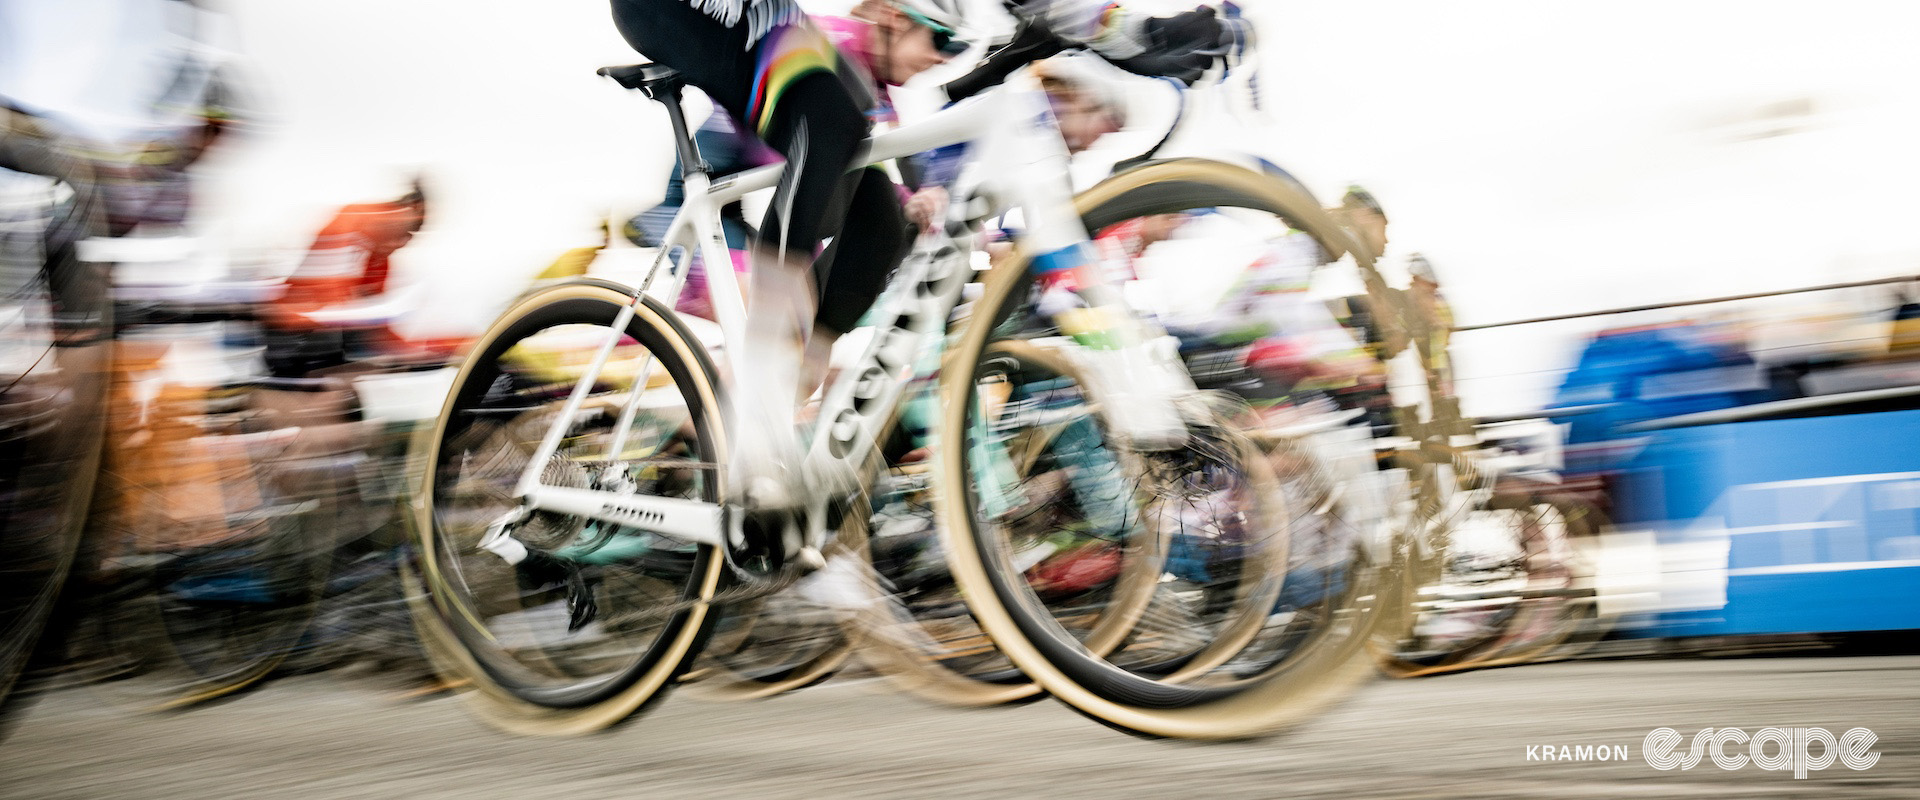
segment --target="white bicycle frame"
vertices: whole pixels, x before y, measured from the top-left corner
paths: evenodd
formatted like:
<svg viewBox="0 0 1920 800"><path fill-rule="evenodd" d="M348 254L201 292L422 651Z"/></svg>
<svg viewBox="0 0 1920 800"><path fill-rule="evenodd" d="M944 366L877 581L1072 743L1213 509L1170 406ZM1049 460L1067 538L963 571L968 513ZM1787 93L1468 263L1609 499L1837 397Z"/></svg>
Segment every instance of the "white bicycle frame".
<svg viewBox="0 0 1920 800"><path fill-rule="evenodd" d="M965 241L938 234L922 236L874 305L878 329L855 367L844 371L824 393L820 427L799 466L808 486L848 486L911 378L911 364L924 338L942 329L972 276L973 222L1012 206L1024 210L1026 228L1018 244L1039 263L1068 269L1091 262L1090 239L1074 208L1065 148L1045 97L1035 88L1004 86L869 140L858 162L862 167L960 142L972 142L972 159L951 194L948 231L964 231ZM492 524L480 546L497 550L522 550L504 541L511 526L537 510L638 527L682 541L725 547L731 531L725 504L627 494L609 490L550 486L540 482L541 469L554 455L637 308L669 258L675 262L665 300L670 304L682 289L695 251L703 256L717 320L727 343L745 341L746 309L719 226L719 209L751 192L774 187L784 166L776 164L714 179L702 165L683 174L685 200L632 304L622 310L527 465L516 488L525 505ZM1139 442L1164 442L1186 431L1173 401L1192 385L1175 360L1151 347L1158 332L1122 306L1117 288L1095 282L1077 290L1095 310L1122 310L1108 315L1115 348L1096 354L1103 368L1132 394L1131 410L1109 420L1116 432ZM624 402L606 458L622 453L643 392L636 385ZM816 552L826 539L823 513L809 513L805 545ZM816 491L809 512L824 511L828 493ZM741 375L732 375L731 388L741 392ZM680 134L679 147L694 147L690 137ZM761 387L771 391L792 391L792 387ZM737 534L739 514L730 521Z"/></svg>

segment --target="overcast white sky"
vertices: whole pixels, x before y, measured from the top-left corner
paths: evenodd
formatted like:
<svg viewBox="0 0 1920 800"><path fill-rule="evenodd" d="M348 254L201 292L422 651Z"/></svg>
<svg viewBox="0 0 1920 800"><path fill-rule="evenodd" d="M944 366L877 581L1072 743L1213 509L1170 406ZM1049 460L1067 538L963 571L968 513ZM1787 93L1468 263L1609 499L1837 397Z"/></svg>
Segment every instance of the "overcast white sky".
<svg viewBox="0 0 1920 800"><path fill-rule="evenodd" d="M1920 238L1912 189L1920 179L1919 4L1888 0L1801 2L1615 0L1598 4L1512 0L1250 0L1265 35L1264 66L1278 121L1269 137L1244 143L1298 174L1330 201L1349 180L1369 185L1393 217L1393 257L1418 249L1437 264L1462 324L1918 272ZM401 169L424 164L436 191L433 227L401 254L402 279L428 287L443 325L476 324L562 248L587 242L597 217L650 204L671 160L657 112L592 75L594 67L637 60L613 30L603 0L257 0L228 3L233 42L247 55L274 123L267 132L219 157L209 213L224 220L229 241L244 249L300 247L333 205L388 194ZM1469 410L1490 411L1537 405L1589 322L1459 335L1459 358ZM61 0L62 15L94 14L151 0Z"/></svg>

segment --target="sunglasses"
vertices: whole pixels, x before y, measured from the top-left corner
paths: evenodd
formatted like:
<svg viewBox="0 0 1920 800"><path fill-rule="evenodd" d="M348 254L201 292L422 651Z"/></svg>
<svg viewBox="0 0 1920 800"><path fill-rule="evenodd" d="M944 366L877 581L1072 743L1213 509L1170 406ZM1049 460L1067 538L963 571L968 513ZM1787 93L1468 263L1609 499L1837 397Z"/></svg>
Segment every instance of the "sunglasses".
<svg viewBox="0 0 1920 800"><path fill-rule="evenodd" d="M933 49L946 56L953 57L962 54L970 47L969 43L957 37L957 31L909 8L896 6L896 8L917 24L930 30Z"/></svg>

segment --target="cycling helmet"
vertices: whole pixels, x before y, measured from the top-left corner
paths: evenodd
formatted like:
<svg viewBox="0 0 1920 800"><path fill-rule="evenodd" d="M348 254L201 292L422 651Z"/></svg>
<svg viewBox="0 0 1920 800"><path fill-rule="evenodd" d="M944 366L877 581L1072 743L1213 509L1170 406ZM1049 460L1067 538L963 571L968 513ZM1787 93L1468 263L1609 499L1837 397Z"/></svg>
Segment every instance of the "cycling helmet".
<svg viewBox="0 0 1920 800"><path fill-rule="evenodd" d="M961 9L961 0L890 0L893 7L918 24L932 30L932 43L935 49L949 57L955 57L965 52L969 47L969 36L964 33L964 15Z"/></svg>
<svg viewBox="0 0 1920 800"><path fill-rule="evenodd" d="M1438 281L1431 263L1422 255L1418 253L1410 253L1407 258L1407 267L1410 277L1438 285Z"/></svg>
<svg viewBox="0 0 1920 800"><path fill-rule="evenodd" d="M963 30L965 15L963 8L965 0L891 0L894 6L912 16L918 16L935 25L944 27L953 33Z"/></svg>

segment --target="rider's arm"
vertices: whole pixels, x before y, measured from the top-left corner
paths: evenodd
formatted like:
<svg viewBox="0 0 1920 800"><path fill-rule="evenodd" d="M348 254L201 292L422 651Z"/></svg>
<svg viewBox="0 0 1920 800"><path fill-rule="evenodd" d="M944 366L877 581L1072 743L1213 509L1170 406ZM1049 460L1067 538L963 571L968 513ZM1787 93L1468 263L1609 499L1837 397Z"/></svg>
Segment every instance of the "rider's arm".
<svg viewBox="0 0 1920 800"><path fill-rule="evenodd" d="M1106 0L1011 0L1010 4L1016 14L1044 27L1062 39L1085 46L1110 59L1132 58L1146 52L1150 44L1145 24L1148 17Z"/></svg>
<svg viewBox="0 0 1920 800"><path fill-rule="evenodd" d="M944 86L950 100L958 101L997 85L1026 64L1053 56L1072 47L1085 47L1118 66L1140 75L1173 77L1191 83L1219 58L1222 27L1212 8L1202 8L1168 17L1151 17L1126 10L1118 4L1096 0L1009 0L1009 7L1021 21L1012 40L985 58L974 70Z"/></svg>
<svg viewBox="0 0 1920 800"><path fill-rule="evenodd" d="M1018 28L1012 41L990 54L969 73L946 84L944 88L950 100L955 101L967 98L1000 84L1008 77L1027 64L1050 57L1069 47L1072 43L1056 35L1043 24L1023 20Z"/></svg>
<svg viewBox="0 0 1920 800"><path fill-rule="evenodd" d="M1087 48L1123 69L1143 75L1175 78L1191 84L1223 54L1223 26L1212 7L1203 7L1166 17L1152 17L1104 0L1009 0L1015 14L1040 24L1062 39Z"/></svg>

